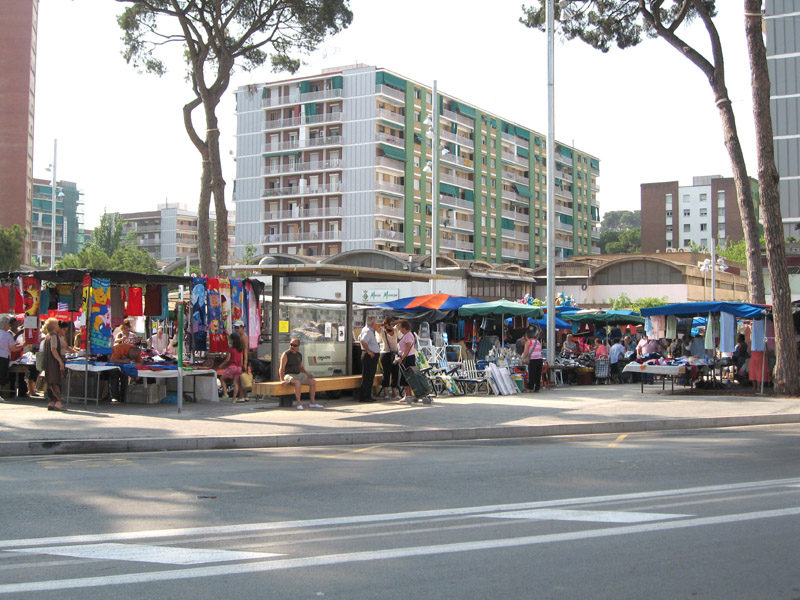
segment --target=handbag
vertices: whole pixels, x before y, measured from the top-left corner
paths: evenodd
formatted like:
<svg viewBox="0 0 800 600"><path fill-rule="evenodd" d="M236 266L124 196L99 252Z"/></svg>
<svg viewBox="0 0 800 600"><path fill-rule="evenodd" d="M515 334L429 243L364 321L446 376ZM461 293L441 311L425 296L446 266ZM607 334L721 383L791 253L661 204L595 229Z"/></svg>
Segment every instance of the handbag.
<svg viewBox="0 0 800 600"><path fill-rule="evenodd" d="M240 386L245 389L252 389L253 383L253 374L244 372L240 376Z"/></svg>

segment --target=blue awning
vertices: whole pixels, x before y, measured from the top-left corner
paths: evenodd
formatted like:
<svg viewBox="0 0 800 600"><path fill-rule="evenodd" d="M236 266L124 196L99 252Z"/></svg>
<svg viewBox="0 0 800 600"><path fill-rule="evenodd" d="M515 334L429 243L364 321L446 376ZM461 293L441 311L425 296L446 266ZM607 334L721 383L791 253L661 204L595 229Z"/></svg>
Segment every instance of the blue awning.
<svg viewBox="0 0 800 600"><path fill-rule="evenodd" d="M762 305L746 303L726 302L701 302L673 304L644 308L640 311L642 316L673 315L684 317L706 316L710 313L716 313L725 312L741 318L752 319L763 319L765 311L771 308L767 305Z"/></svg>

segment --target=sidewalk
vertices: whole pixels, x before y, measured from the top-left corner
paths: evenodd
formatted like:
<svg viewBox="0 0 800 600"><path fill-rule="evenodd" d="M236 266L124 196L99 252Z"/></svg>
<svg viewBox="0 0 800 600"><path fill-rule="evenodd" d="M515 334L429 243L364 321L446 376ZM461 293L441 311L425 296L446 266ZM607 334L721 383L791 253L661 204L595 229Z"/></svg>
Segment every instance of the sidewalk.
<svg viewBox="0 0 800 600"><path fill-rule="evenodd" d="M638 384L600 386L570 386L512 396L489 396L439 397L430 405L391 402L357 403L348 398L321 401L325 409L306 409L280 408L274 403L188 403L179 414L176 405L106 404L84 406L82 402L68 404L68 413L47 412L45 399L8 400L0 405L0 456L12 456L114 452L281 447L504 438L609 433L789 423L800 423L800 398L781 398L768 395L704 395L688 391L662 392L660 385L645 386L643 395Z"/></svg>

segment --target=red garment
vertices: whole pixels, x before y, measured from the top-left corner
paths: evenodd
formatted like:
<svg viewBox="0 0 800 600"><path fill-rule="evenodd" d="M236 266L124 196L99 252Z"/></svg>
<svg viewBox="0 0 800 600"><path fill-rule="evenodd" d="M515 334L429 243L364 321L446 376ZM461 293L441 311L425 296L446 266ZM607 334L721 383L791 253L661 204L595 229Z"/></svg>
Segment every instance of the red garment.
<svg viewBox="0 0 800 600"><path fill-rule="evenodd" d="M132 287L128 289L128 301L126 311L127 316L143 316L142 292L142 288L136 287Z"/></svg>
<svg viewBox="0 0 800 600"><path fill-rule="evenodd" d="M144 315L147 316L156 317L161 316L162 308L161 302L162 298L162 286L156 285L148 285L145 290L144 307Z"/></svg>
<svg viewBox="0 0 800 600"><path fill-rule="evenodd" d="M7 313L11 312L10 299L10 288L3 285L0 289L0 313Z"/></svg>

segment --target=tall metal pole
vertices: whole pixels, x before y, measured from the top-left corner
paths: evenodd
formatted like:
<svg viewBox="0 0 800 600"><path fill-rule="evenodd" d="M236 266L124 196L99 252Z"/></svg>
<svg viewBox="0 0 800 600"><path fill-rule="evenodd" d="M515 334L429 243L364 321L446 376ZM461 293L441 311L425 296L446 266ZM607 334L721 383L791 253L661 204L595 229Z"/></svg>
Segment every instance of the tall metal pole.
<svg viewBox="0 0 800 600"><path fill-rule="evenodd" d="M56 187L57 177L56 173L57 151L57 139L54 139L54 146L52 172L52 189L51 200L52 204L51 209L51 237L50 260L50 269L54 269L55 262L56 216L56 200L57 194Z"/></svg>
<svg viewBox="0 0 800 600"><path fill-rule="evenodd" d="M439 191L440 125L440 117L438 107L438 102L437 81L434 79L432 96L433 104L433 120L434 136L433 140L434 146L432 151L433 173L432 208L431 263L431 294L436 293L436 266L437 260L439 231L438 233Z"/></svg>
<svg viewBox="0 0 800 600"><path fill-rule="evenodd" d="M548 364L552 366L556 357L555 338L555 237L554 225L555 209L554 186L555 122L554 111L554 0L547 0L546 12L548 57L547 69L548 73L548 127L546 144L547 210L547 247L546 284L547 306L546 326L547 358Z"/></svg>
<svg viewBox="0 0 800 600"><path fill-rule="evenodd" d="M716 271L717 267L716 260L716 241L714 233L714 224L713 209L709 210L711 234L711 300L712 302L716 301ZM712 208L713 206L713 198L712 200Z"/></svg>

